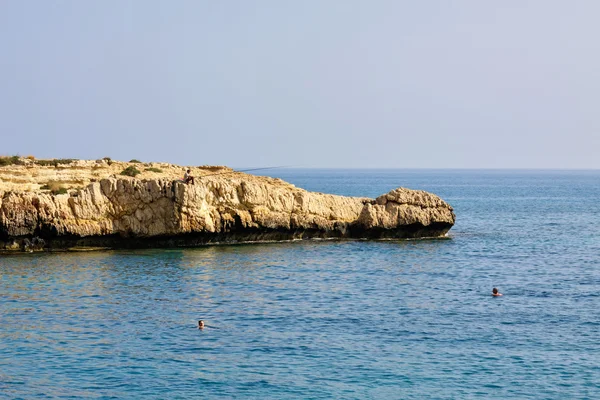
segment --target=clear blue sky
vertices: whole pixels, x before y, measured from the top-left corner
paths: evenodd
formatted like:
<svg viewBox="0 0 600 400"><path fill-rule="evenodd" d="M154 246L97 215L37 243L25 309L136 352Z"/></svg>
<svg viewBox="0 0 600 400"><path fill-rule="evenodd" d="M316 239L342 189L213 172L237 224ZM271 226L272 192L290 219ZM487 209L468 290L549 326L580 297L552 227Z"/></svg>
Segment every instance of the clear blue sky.
<svg viewBox="0 0 600 400"><path fill-rule="evenodd" d="M0 0L0 154L46 157L137 159L192 165L214 164L244 167L287 165L311 167L468 168L600 168L600 1L505 0L497 1L305 0L244 1Z"/></svg>

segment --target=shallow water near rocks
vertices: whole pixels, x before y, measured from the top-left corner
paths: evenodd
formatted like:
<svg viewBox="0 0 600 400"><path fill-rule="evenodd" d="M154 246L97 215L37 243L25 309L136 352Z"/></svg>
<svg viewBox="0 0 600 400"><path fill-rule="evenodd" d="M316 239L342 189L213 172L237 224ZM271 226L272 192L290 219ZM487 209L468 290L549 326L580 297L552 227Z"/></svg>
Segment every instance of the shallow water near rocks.
<svg viewBox="0 0 600 400"><path fill-rule="evenodd" d="M501 397L520 398L598 398L600 389L600 171L281 170L268 172L309 190L347 195L375 197L399 186L432 191L453 205L458 219L447 240L397 241L316 241L196 248L0 256L0 398L318 398L423 398L452 399ZM489 295L495 285L505 296L496 299ZM209 326L201 331L196 328L199 318Z"/></svg>

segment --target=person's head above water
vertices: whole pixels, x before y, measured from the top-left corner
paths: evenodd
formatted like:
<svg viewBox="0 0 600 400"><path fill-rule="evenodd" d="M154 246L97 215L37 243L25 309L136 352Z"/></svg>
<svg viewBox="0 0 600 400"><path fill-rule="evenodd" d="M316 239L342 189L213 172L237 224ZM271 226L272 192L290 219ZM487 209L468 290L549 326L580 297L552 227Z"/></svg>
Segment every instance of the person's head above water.
<svg viewBox="0 0 600 400"><path fill-rule="evenodd" d="M198 327L199 329L203 329L205 325L203 320L199 320L198 323Z"/></svg>
<svg viewBox="0 0 600 400"><path fill-rule="evenodd" d="M497 288L493 288L492 293L493 296L502 296L501 292L500 294Z"/></svg>

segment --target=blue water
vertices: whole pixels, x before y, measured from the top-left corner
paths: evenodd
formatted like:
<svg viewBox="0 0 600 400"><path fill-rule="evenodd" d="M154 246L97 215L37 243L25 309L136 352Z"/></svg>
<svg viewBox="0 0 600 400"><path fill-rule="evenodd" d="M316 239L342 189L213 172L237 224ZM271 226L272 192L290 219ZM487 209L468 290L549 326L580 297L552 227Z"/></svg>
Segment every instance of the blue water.
<svg viewBox="0 0 600 400"><path fill-rule="evenodd" d="M186 249L0 256L0 398L131 398L160 399L231 398L458 399L502 398L537 399L600 398L600 171L498 171L282 170L267 172L313 191L373 197L399 186L434 191L454 206L458 219L447 240L366 242L362 241L314 242L229 246ZM505 296L496 299L489 295L495 285ZM197 319L204 319L209 326L201 331L196 329Z"/></svg>

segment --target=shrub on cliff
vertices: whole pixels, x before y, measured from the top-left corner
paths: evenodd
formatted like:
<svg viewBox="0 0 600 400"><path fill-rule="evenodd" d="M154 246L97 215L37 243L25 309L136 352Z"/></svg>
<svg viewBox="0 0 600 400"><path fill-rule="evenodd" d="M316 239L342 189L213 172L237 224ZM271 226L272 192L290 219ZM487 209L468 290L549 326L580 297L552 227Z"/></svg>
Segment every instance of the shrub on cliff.
<svg viewBox="0 0 600 400"><path fill-rule="evenodd" d="M136 159L133 159L128 162L133 163L140 163L142 162Z"/></svg>
<svg viewBox="0 0 600 400"><path fill-rule="evenodd" d="M35 160L34 163L41 166L52 166L57 167L58 165L69 164L76 160L73 159L53 159L49 160Z"/></svg>
<svg viewBox="0 0 600 400"><path fill-rule="evenodd" d="M122 175L133 177L141 173L135 166L129 166L122 171L121 174Z"/></svg>
<svg viewBox="0 0 600 400"><path fill-rule="evenodd" d="M17 165L23 165L24 163L18 155L14 155L16 156L4 157L0 157L0 166Z"/></svg>
<svg viewBox="0 0 600 400"><path fill-rule="evenodd" d="M148 168L146 168L145 171L153 172L158 173L162 173L163 171L163 170L158 168L152 167Z"/></svg>

